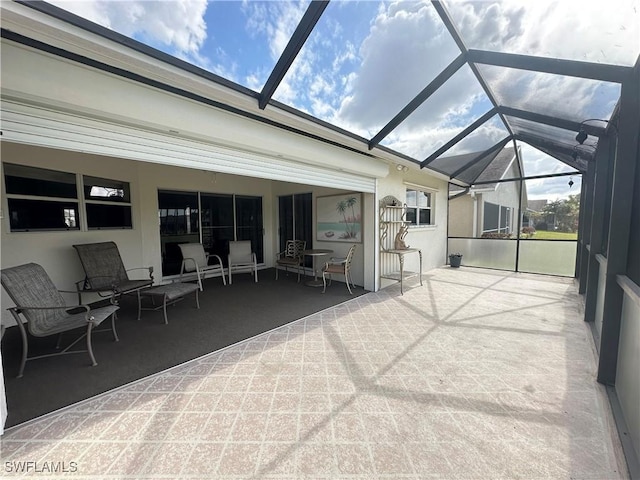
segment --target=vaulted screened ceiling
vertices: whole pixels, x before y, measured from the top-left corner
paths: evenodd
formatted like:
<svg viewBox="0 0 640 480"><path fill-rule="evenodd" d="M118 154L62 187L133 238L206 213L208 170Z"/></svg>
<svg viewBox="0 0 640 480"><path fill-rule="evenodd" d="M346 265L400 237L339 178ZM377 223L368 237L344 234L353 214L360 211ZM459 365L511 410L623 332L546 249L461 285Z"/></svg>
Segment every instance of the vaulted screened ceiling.
<svg viewBox="0 0 640 480"><path fill-rule="evenodd" d="M575 3L561 0L447 1L208 1L82 1L52 0L48 2L81 17L83 21L43 2L24 3L100 34L94 22L128 38L121 43L151 47L209 72L207 77L255 97L261 109L278 108L310 118L362 140L369 150L382 149L471 185L503 147L513 142L524 142L582 172L593 157L599 136L605 135L620 98L622 84L629 79L640 54L640 0ZM582 129L590 135L579 146L575 134Z"/></svg>

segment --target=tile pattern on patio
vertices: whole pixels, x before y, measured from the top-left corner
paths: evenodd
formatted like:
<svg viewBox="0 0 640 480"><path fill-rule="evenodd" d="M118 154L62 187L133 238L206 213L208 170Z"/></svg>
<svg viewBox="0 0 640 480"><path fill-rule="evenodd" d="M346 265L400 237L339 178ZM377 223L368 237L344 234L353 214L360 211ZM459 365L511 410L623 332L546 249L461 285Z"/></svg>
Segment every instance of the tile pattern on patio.
<svg viewBox="0 0 640 480"><path fill-rule="evenodd" d="M29 467L28 477L48 477L47 469L67 469L52 476L82 478L311 478L315 479L536 478L556 479L583 478L606 479L627 478L603 388L595 382L595 358L589 330L582 320L581 303L572 280L466 268L440 268L427 273L423 287L406 285L403 297L396 286L368 294L276 330L9 430L2 438L2 467L4 475L19 476Z"/></svg>

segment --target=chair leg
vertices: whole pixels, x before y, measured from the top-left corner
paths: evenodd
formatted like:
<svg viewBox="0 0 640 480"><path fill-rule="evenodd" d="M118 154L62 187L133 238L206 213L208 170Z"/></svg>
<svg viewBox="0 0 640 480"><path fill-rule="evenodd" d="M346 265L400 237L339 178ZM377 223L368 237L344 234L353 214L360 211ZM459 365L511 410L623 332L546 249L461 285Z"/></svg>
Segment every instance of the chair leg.
<svg viewBox="0 0 640 480"><path fill-rule="evenodd" d="M232 268L230 264L228 273L229 277L229 285L232 285Z"/></svg>
<svg viewBox="0 0 640 480"><path fill-rule="evenodd" d="M203 291L203 287L202 282L201 275L199 271L197 271L197 275L199 290L202 291Z"/></svg>
<svg viewBox="0 0 640 480"><path fill-rule="evenodd" d="M92 330L93 324L89 323L87 330L86 338L87 340L87 350L91 359L92 363L92 366L97 366L97 363L94 356L92 348Z"/></svg>
<svg viewBox="0 0 640 480"><path fill-rule="evenodd" d="M195 292L196 299L196 303L197 309L200 309L199 300L199 293L197 289Z"/></svg>
<svg viewBox="0 0 640 480"><path fill-rule="evenodd" d="M111 322L112 326L112 330L114 338L114 341L118 342L119 340L119 338L117 334L115 323L115 312L114 312L111 317L112 317L112 321Z"/></svg>
<svg viewBox="0 0 640 480"><path fill-rule="evenodd" d="M166 310L167 304L167 298L166 293L163 299L163 305L164 323L168 325L167 309Z"/></svg>
<svg viewBox="0 0 640 480"><path fill-rule="evenodd" d="M350 294L353 294L353 292L352 292L349 280L349 276L345 271L345 279L348 290Z"/></svg>
<svg viewBox="0 0 640 480"><path fill-rule="evenodd" d="M27 359L28 351L28 339L26 330L19 316L13 309L9 309L16 322L21 334L22 340L22 356L18 374L16 378L22 378Z"/></svg>
<svg viewBox="0 0 640 480"><path fill-rule="evenodd" d="M326 272L323 271L322 275L323 281L323 289L322 293L325 293L326 291L326 285L327 287L326 278Z"/></svg>
<svg viewBox="0 0 640 480"><path fill-rule="evenodd" d="M257 284L258 280L257 265L254 264L254 269L255 281Z"/></svg>
<svg viewBox="0 0 640 480"><path fill-rule="evenodd" d="M278 276L279 272L278 266L276 264L275 271L276 269L275 274L275 279L278 280Z"/></svg>

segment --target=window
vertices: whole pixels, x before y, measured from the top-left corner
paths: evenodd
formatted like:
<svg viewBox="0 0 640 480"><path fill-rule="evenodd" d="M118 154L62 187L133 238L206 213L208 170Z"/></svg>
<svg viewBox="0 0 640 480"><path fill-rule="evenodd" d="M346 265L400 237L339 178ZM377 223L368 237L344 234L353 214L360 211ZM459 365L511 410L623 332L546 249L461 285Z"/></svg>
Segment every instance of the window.
<svg viewBox="0 0 640 480"><path fill-rule="evenodd" d="M55 230L78 230L79 210L75 174L13 164L4 164L5 184L9 213L10 231Z"/></svg>
<svg viewBox="0 0 640 480"><path fill-rule="evenodd" d="M407 221L413 226L422 226L433 225L434 216L433 213L433 197L431 192L414 189L406 189Z"/></svg>
<svg viewBox="0 0 640 480"><path fill-rule="evenodd" d="M500 206L489 202L484 201L484 212L483 229L483 233L491 233L498 232L499 224Z"/></svg>
<svg viewBox="0 0 640 480"><path fill-rule="evenodd" d="M81 228L81 209L86 215L86 228L91 229L120 228L132 228L130 194L129 184L122 181L85 176L82 177L82 190L84 194L84 210L80 206L82 202L79 197L78 178L77 174L14 164L4 164L4 174L11 231L77 230Z"/></svg>
<svg viewBox="0 0 640 480"><path fill-rule="evenodd" d="M484 204L483 234L511 234L511 223L512 208L499 205L485 201Z"/></svg>
<svg viewBox="0 0 640 480"><path fill-rule="evenodd" d="M511 223L510 219L511 213L510 215L511 210L509 207L501 206L500 223L500 233L511 233Z"/></svg>
<svg viewBox="0 0 640 480"><path fill-rule="evenodd" d="M89 229L128 228L132 228L130 194L129 182L87 176L83 176L83 184L87 215L87 225Z"/></svg>

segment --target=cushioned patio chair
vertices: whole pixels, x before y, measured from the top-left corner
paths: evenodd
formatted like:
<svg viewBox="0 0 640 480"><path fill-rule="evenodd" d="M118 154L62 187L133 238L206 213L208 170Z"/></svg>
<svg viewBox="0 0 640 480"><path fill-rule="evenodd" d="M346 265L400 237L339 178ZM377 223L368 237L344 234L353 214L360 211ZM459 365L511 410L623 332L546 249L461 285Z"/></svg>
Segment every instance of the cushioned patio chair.
<svg viewBox="0 0 640 480"><path fill-rule="evenodd" d="M203 291L202 280L206 274L211 272L216 273L220 273L225 286L226 280L222 260L218 255L212 254L205 252L203 245L199 243L186 243L178 245L181 251L183 258L180 273L180 283L184 273L195 273L197 277L197 281L200 291ZM217 260L217 264L211 264L208 262L212 259Z"/></svg>
<svg viewBox="0 0 640 480"><path fill-rule="evenodd" d="M289 267L296 267L298 274L298 283L300 280L300 276L304 260L304 251L306 247L306 241L298 240L287 240L285 250L277 254L276 259L276 281L278 278L278 273L279 271L278 266L284 266L287 273Z"/></svg>
<svg viewBox="0 0 640 480"><path fill-rule="evenodd" d="M113 304L93 309L87 305L67 306L62 294L57 289L43 267L33 263L2 269L0 275L2 285L15 305L9 309L19 328L22 338L23 347L18 376L22 378L26 362L35 359L70 353L88 352L92 366L97 365L92 348L92 330L111 316L111 328L115 341L119 341L115 327L115 312L119 307ZM84 333L65 348L55 353L28 357L28 339L27 330L34 337L44 337L83 328ZM75 345L85 337L87 349L79 351L68 351ZM26 319L27 329L25 329L22 318ZM59 336L57 350L61 340Z"/></svg>
<svg viewBox="0 0 640 480"><path fill-rule="evenodd" d="M232 270L243 271L248 270L253 272L255 277L255 282L258 282L256 254L252 251L251 242L249 241L230 241L229 244L228 267L229 273L229 284L232 285Z"/></svg>
<svg viewBox="0 0 640 480"><path fill-rule="evenodd" d="M324 266L322 270L323 284L323 293L325 293L327 284L327 276L329 279L329 286L331 283L331 274L339 274L344 275L347 287L350 294L352 294L351 284L355 288L351 275L351 265L356 247L355 243L350 248L345 258L340 258L332 257Z"/></svg>
<svg viewBox="0 0 640 480"><path fill-rule="evenodd" d="M138 305L138 318L140 318L141 299L139 293L140 289L150 287L153 283L153 267L138 267L126 270L117 246L113 241L96 243L73 245L77 252L85 273L85 279L76 283L80 303L82 303L82 293L96 293L102 297L110 297L115 300L122 295L132 293L137 293ZM149 279L130 279L128 273L135 270L143 270L148 272Z"/></svg>

